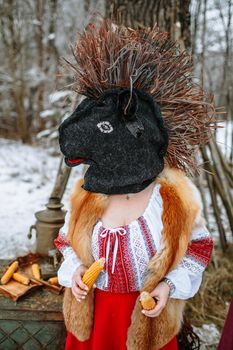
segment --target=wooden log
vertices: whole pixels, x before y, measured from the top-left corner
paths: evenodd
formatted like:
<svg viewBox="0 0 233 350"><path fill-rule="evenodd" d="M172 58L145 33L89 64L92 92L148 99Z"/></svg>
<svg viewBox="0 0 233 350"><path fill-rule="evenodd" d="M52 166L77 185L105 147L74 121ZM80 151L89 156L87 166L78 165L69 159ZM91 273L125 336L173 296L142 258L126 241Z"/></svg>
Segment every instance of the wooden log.
<svg viewBox="0 0 233 350"><path fill-rule="evenodd" d="M214 214L214 215L219 232L220 244L223 251L226 251L227 247L227 242L225 229L222 223L220 210L218 205L216 193L215 194L213 182L214 180L212 175L210 175L213 169L210 165L210 164L206 150L203 146L201 149L202 156L205 162L205 169L210 173L206 172L206 177L211 197Z"/></svg>

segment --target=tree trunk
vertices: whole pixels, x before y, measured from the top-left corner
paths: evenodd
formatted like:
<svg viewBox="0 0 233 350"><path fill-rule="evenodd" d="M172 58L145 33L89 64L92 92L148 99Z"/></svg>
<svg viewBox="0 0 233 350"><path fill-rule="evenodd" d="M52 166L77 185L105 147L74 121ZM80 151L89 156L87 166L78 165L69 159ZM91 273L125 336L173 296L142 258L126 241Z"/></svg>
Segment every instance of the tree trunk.
<svg viewBox="0 0 233 350"><path fill-rule="evenodd" d="M36 28L36 32L35 36L37 48L37 64L40 76L41 81L39 82L36 93L36 100L35 123L35 127L36 131L39 131L43 129L44 125L44 123L40 115L44 107L44 83L43 79L44 71L44 55L43 32L43 26L44 4L44 0L37 0L36 3L36 19L38 22L38 24Z"/></svg>
<svg viewBox="0 0 233 350"><path fill-rule="evenodd" d="M163 0L159 1L153 0L134 0L130 1L126 0L111 0L111 6L109 6L109 1L106 0L106 14L109 18L113 12L113 17L120 16L122 23L133 28L140 27L153 27L156 23L160 28L161 30L169 32L173 40L178 40L183 47L190 47L191 43L190 38L190 15L189 8L191 0Z"/></svg>
<svg viewBox="0 0 233 350"><path fill-rule="evenodd" d="M55 81L56 79L56 72L58 67L59 61L59 54L58 50L56 46L56 24L58 13L58 0L50 0L50 12L49 33L49 40L48 45L46 50L47 56L47 58L46 75L48 71L50 74L54 75Z"/></svg>
<svg viewBox="0 0 233 350"><path fill-rule="evenodd" d="M16 23L15 16L14 16L18 9L17 7L18 5L15 0L10 0L4 4L4 9L6 16L6 20L1 22L1 33L3 41L4 46L4 50L9 58L8 63L8 68L10 72L12 83L11 94L17 115L17 119L16 124L18 133L21 139L25 143L30 141L30 132L28 126L27 116L27 112L24 104L25 96L25 82L22 73L22 63L24 58L22 54L22 50L23 46L22 41L21 32L18 28Z"/></svg>
<svg viewBox="0 0 233 350"><path fill-rule="evenodd" d="M28 129L27 117L26 114L23 101L24 93L23 94L24 89L22 85L20 88L13 88L13 90L12 95L15 102L15 108L17 115L17 129L21 139L23 143L27 143L30 142L30 137Z"/></svg>

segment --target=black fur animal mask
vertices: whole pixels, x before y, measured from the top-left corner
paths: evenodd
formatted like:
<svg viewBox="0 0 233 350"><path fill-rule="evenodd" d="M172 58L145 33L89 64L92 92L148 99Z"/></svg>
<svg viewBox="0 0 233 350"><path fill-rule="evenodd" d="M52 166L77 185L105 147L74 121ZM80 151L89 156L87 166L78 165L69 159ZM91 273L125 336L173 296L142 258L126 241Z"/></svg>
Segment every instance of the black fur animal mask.
<svg viewBox="0 0 233 350"><path fill-rule="evenodd" d="M109 194L135 193L145 189L164 168L164 158L168 145L168 134L164 126L159 106L155 103L150 95L142 91L125 89L117 89L104 93L100 99L87 98L80 104L70 117L61 124L59 130L59 137L60 147L68 166L76 166L82 163L90 165L85 175L83 188L88 191Z"/></svg>

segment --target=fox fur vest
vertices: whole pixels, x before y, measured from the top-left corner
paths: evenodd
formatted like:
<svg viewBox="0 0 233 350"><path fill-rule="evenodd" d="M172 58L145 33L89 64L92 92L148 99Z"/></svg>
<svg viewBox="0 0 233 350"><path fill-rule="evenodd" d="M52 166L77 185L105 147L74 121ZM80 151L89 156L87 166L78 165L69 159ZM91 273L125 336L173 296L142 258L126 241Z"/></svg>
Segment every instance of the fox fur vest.
<svg viewBox="0 0 233 350"><path fill-rule="evenodd" d="M199 195L195 187L181 170L166 168L155 181L160 183L160 192L163 202L163 237L162 248L149 261L147 273L142 290L151 292L169 271L175 268L185 254L189 243L192 229L200 216L201 205ZM184 305L184 301L176 299L170 298L166 306L158 317L154 318L147 317L142 314L139 300L137 300L131 318L131 325L128 330L127 345L127 350L155 350L159 349L171 340L180 330ZM71 216L69 224L68 239L72 247L85 266L89 267L93 262L93 258L91 250L92 231L97 219L101 217L108 203L108 196L103 194L88 192L81 188L83 180L80 180L77 184L74 192L71 198ZM68 330L76 336L79 340L83 341L89 338L93 323L94 302L93 304L94 291L91 291L82 303L78 303L69 288L66 288L64 298L63 309L65 324Z"/></svg>

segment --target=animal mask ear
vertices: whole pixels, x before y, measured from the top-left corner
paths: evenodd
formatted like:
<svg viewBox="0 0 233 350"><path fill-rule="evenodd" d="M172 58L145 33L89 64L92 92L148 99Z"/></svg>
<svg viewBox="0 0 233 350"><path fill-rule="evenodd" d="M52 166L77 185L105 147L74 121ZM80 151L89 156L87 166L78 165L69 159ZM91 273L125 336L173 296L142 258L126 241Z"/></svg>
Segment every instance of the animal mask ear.
<svg viewBox="0 0 233 350"><path fill-rule="evenodd" d="M136 92L132 90L131 92L129 89L125 89L121 91L120 92L118 96L117 107L120 115L123 119L125 123L127 128L133 136L137 138L141 136L144 130L144 127L142 121L137 117L138 103L138 97Z"/></svg>
<svg viewBox="0 0 233 350"><path fill-rule="evenodd" d="M119 111L119 112L123 117L123 118L127 120L131 120L131 121L135 119L138 108L138 98L136 93L132 90L130 91L129 89L125 89L121 91L120 91L118 95L117 107Z"/></svg>

